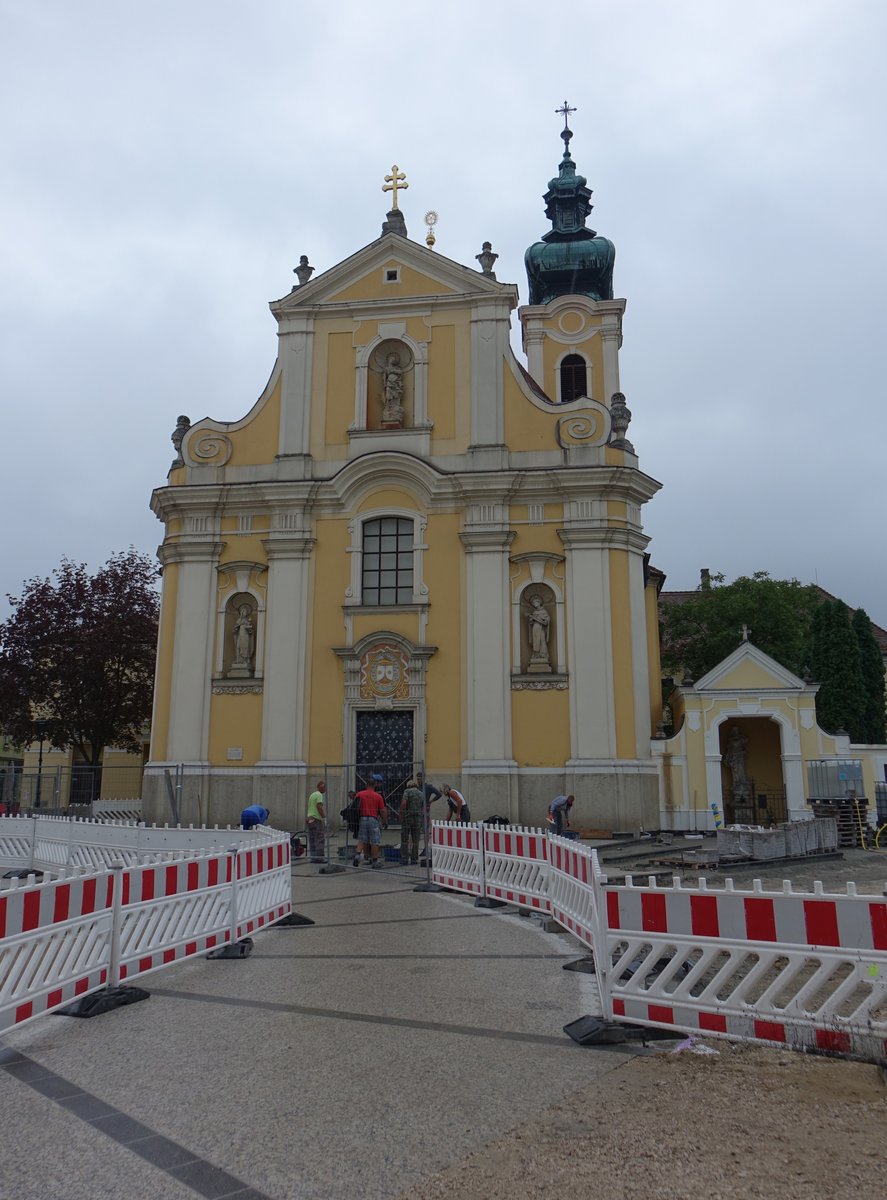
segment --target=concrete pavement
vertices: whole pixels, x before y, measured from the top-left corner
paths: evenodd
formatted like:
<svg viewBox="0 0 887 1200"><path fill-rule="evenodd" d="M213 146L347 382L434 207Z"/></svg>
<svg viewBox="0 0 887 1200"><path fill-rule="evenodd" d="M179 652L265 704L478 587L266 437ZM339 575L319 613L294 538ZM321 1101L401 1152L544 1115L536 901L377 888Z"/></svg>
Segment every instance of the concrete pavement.
<svg viewBox="0 0 887 1200"><path fill-rule="evenodd" d="M82 1200L125 1196L130 1200L235 1196L240 1200L396 1196L430 1171L446 1166L625 1061L636 1051L580 1049L561 1032L566 1021L599 1010L593 975L562 971L562 963L583 953L575 941L510 912L475 909L470 898L412 891L420 876L392 867L319 875L315 867L294 866L294 908L315 920L315 926L262 932L248 960L194 961L146 977L150 1000L89 1021L47 1016L5 1037L0 1062L0 1171L4 1194L22 1200Z"/></svg>

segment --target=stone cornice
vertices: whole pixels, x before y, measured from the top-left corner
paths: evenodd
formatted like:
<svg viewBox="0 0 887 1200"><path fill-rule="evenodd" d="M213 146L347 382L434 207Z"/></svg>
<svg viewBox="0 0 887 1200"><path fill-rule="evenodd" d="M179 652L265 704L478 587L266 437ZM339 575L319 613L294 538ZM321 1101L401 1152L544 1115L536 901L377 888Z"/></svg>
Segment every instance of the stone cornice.
<svg viewBox="0 0 887 1200"><path fill-rule="evenodd" d="M603 526L578 525L558 528L557 532L566 549L576 549L596 547L611 549L619 549L643 553L651 541L647 536L635 530Z"/></svg>
<svg viewBox="0 0 887 1200"><path fill-rule="evenodd" d="M272 305L271 310L278 321L280 334L306 331L305 317L315 320L342 317L358 322L379 319L390 320L402 315L408 317L428 315L433 310L457 308L473 308L480 304L491 311L481 319L508 320L517 302L517 287L506 296L497 297L477 292L445 294L433 296L380 298L375 300L349 300L326 302L291 312ZM298 324L291 329L288 322L293 318L298 318ZM501 317L496 313L499 308L503 311Z"/></svg>
<svg viewBox="0 0 887 1200"><path fill-rule="evenodd" d="M409 658L429 660L437 651L438 647L434 645L428 645L416 646L408 645L403 648ZM361 657L362 651L355 646L335 646L331 648L336 656L344 660ZM387 636L382 632L378 636L380 642Z"/></svg>

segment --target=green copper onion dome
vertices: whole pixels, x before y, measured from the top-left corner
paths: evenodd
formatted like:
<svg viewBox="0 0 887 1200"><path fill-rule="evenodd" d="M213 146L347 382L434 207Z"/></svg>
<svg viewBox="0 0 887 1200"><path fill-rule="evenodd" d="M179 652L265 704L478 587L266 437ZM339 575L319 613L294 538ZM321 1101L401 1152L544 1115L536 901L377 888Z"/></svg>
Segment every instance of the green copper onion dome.
<svg viewBox="0 0 887 1200"><path fill-rule="evenodd" d="M615 252L614 244L587 227L585 222L591 211L591 191L584 176L578 175L568 147L573 134L565 125L561 135L564 142L564 152L557 177L549 181L549 189L545 196L546 214L552 224L552 230L527 249L525 256L531 305L544 304L561 295L578 294L600 300L613 299L612 281Z"/></svg>

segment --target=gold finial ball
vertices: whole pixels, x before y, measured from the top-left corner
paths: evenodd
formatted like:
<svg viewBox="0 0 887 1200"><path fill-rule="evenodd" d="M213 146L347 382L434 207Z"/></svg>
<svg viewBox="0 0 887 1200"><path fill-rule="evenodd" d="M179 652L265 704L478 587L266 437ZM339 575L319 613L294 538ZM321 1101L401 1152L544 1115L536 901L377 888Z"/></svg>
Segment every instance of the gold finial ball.
<svg viewBox="0 0 887 1200"><path fill-rule="evenodd" d="M424 221L428 228L428 232L425 239L427 247L432 248L436 241L434 227L438 220L438 215L434 210L430 210L425 214Z"/></svg>

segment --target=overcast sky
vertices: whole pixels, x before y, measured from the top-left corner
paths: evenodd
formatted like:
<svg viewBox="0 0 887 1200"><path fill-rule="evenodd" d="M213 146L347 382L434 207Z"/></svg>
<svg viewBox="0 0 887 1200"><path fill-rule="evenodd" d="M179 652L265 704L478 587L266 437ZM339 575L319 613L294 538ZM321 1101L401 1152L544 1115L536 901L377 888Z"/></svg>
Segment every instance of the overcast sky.
<svg viewBox="0 0 887 1200"><path fill-rule="evenodd" d="M594 191L591 224L616 244L615 295L628 298L621 372L641 468L665 485L644 512L653 558L673 588L695 588L701 566L733 576L758 570L818 583L886 626L884 385L886 4L881 0L589 1L546 6L521 0L440 3L268 0L1 0L0 270L3 546L0 593L17 593L26 577L48 575L64 555L96 567L129 544L153 553L163 533L148 507L151 490L165 482L176 415L239 420L261 392L274 363L277 329L266 302L289 292L300 253L322 272L378 237L388 202L379 188L395 161L411 183L401 202L411 237L422 241L426 209L439 212L437 251L472 267L483 240L492 240L499 280L517 283L526 303L523 250L549 228L541 198L561 156L559 103L575 104L573 155Z"/></svg>

